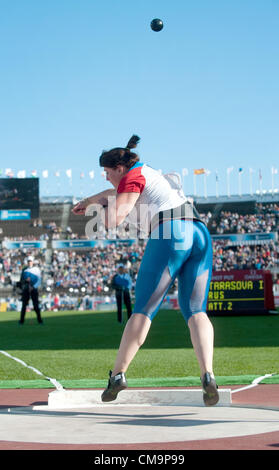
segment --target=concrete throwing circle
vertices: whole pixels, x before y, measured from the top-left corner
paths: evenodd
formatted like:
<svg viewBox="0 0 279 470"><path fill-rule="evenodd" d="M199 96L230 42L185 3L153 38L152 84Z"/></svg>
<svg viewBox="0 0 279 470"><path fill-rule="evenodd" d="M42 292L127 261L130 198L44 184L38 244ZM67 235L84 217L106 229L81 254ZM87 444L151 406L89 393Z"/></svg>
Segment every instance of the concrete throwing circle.
<svg viewBox="0 0 279 470"><path fill-rule="evenodd" d="M84 409L50 410L47 406L4 409L0 411L1 419L0 440L7 441L60 444L124 444L188 441L243 436L278 431L279 419L279 411L275 409L263 409L243 407L223 407L167 406L103 405Z"/></svg>

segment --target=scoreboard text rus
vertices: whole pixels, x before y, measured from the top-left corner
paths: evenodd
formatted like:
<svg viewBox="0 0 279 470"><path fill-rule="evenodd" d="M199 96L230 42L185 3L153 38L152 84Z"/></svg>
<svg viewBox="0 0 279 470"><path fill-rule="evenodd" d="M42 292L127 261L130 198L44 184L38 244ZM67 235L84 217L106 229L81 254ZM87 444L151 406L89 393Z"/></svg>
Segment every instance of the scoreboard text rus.
<svg viewBox="0 0 279 470"><path fill-rule="evenodd" d="M208 314L241 314L255 314L268 313L269 310L275 309L272 285L272 277L270 271L256 270L240 270L238 271L227 271L213 272L208 297L207 310Z"/></svg>

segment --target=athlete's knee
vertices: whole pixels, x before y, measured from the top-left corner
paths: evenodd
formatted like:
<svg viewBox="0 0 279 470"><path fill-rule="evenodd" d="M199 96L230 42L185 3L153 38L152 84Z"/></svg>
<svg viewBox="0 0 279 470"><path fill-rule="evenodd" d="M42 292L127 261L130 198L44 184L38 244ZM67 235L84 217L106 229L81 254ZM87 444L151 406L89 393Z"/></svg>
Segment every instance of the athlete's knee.
<svg viewBox="0 0 279 470"><path fill-rule="evenodd" d="M199 318L202 314L202 316L206 316L208 319L207 313L204 311L200 311L201 310L197 311L192 311L182 312L182 314L187 324L189 324L190 319L193 323L193 321L198 321Z"/></svg>

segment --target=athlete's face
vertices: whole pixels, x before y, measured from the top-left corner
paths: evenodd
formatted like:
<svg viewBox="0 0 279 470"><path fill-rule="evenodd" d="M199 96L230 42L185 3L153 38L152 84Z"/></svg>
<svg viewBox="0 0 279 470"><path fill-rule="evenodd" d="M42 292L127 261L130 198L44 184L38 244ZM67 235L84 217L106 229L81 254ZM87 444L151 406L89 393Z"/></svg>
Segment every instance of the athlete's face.
<svg viewBox="0 0 279 470"><path fill-rule="evenodd" d="M104 167L104 170L106 174L106 180L110 181L113 186L117 189L118 185L119 185L120 181L124 175L127 171L127 170L124 166L120 165L115 168Z"/></svg>

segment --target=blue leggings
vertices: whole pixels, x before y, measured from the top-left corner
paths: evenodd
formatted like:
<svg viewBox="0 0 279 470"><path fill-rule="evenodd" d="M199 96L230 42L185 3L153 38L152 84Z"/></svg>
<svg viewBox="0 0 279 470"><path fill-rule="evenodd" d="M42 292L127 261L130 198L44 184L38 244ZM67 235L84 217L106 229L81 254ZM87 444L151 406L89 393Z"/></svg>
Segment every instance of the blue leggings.
<svg viewBox="0 0 279 470"><path fill-rule="evenodd" d="M152 321L159 309L170 287L177 277L178 281L178 302L186 323L192 315L199 312L206 312L207 298L211 279L213 254L211 237L207 228L202 222L187 220L175 220L162 223L152 232L147 244L137 277L135 293L136 299L133 312L145 314Z"/></svg>

